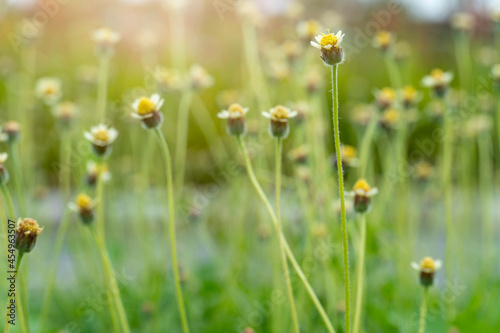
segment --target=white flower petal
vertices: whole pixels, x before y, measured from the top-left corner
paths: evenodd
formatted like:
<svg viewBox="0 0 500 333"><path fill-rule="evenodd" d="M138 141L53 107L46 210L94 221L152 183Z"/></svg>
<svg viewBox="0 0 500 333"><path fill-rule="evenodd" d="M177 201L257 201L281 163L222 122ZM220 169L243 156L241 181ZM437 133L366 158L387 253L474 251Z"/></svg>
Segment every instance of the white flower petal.
<svg viewBox="0 0 500 333"><path fill-rule="evenodd" d="M312 41L309 43L314 47L318 49L322 49L321 48L320 44L316 43Z"/></svg>
<svg viewBox="0 0 500 333"><path fill-rule="evenodd" d="M226 110L224 110L220 112L217 115L217 117L221 119L225 119L229 118L229 112Z"/></svg>
<svg viewBox="0 0 500 333"><path fill-rule="evenodd" d="M262 115L267 118L270 119L272 118L272 114L271 116L272 111L272 109L271 109L271 113L266 112L264 111L261 112Z"/></svg>
<svg viewBox="0 0 500 333"><path fill-rule="evenodd" d="M416 270L420 271L420 265L417 263L416 262L412 262L411 265L412 268Z"/></svg>

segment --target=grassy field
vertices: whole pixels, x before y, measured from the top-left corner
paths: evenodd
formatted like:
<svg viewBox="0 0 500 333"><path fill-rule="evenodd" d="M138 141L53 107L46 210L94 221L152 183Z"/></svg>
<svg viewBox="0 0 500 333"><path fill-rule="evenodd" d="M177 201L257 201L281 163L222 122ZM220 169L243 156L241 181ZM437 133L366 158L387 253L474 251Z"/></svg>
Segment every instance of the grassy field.
<svg viewBox="0 0 500 333"><path fill-rule="evenodd" d="M195 1L146 2L46 0L29 7L0 6L0 147L1 293L7 314L3 332L246 332L420 332L497 332L500 328L499 230L500 208L500 10L451 13L445 22L422 22L398 2L309 2Z"/></svg>

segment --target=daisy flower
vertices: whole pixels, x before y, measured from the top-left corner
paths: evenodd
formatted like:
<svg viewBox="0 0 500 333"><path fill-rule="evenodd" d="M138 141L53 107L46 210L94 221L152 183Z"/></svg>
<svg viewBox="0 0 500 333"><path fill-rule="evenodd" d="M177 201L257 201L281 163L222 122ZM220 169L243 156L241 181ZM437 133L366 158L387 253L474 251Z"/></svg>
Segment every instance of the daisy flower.
<svg viewBox="0 0 500 333"><path fill-rule="evenodd" d="M344 53L342 47L340 45L345 35L340 30L335 34L329 32L329 30L327 34L321 34L316 36L315 39L317 41L311 41L311 45L320 50L321 52L321 57L325 65L332 66L342 63L344 59Z"/></svg>
<svg viewBox="0 0 500 333"><path fill-rule="evenodd" d="M133 111L131 114L131 116L142 121L144 129L150 129L160 127L163 121L163 115L159 111L165 100L161 98L159 94L154 94L149 97L141 97L135 100L132 105Z"/></svg>
<svg viewBox="0 0 500 333"><path fill-rule="evenodd" d="M244 108L239 104L235 103L231 104L227 110L223 110L217 114L217 117L221 119L227 119L227 133L234 136L238 136L246 133L246 127L245 116L249 109L250 108Z"/></svg>
<svg viewBox="0 0 500 333"><path fill-rule="evenodd" d="M112 143L117 139L118 134L117 130L104 124L100 124L91 128L90 132L84 132L84 136L87 140L91 142L95 154L99 157L106 157L111 151L111 147Z"/></svg>

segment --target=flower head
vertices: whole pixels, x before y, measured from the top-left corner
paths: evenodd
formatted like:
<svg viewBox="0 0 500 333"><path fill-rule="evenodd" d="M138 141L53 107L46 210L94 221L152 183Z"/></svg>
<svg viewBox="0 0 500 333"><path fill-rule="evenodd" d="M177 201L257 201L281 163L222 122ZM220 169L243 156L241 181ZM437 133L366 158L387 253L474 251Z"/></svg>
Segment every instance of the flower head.
<svg viewBox="0 0 500 333"><path fill-rule="evenodd" d="M342 165L348 167L356 167L358 163L356 147L355 149L353 146L347 145L342 145L341 148L341 153Z"/></svg>
<svg viewBox="0 0 500 333"><path fill-rule="evenodd" d="M310 40L317 36L322 28L320 23L316 20L310 19L311 20L302 21L298 23L297 28L297 32L299 37L305 40Z"/></svg>
<svg viewBox="0 0 500 333"><path fill-rule="evenodd" d="M178 71L161 67L157 67L153 74L154 79L160 89L164 92L168 92L182 90L185 86L185 81L182 76Z"/></svg>
<svg viewBox="0 0 500 333"><path fill-rule="evenodd" d="M245 116L249 109L250 108L243 108L240 104L234 103L229 106L227 110L223 110L217 114L218 118L223 119L227 119L227 130L228 134L236 136L242 135L246 133L246 127Z"/></svg>
<svg viewBox="0 0 500 333"><path fill-rule="evenodd" d="M394 42L395 39L393 34L392 33L388 31L383 30L378 32L377 33L374 38L372 43L374 47L382 50L383 51L387 51L391 46Z"/></svg>
<svg viewBox="0 0 500 333"><path fill-rule="evenodd" d="M43 230L34 219L28 218L23 219L19 218L17 223L17 227L15 230L15 248L21 253L26 253L31 252L36 244L36 240L39 235Z"/></svg>
<svg viewBox="0 0 500 333"><path fill-rule="evenodd" d="M364 213L368 211L371 207L371 198L378 193L378 188L371 188L365 179L360 179L354 184L353 191L348 194L354 198L354 208L356 212L360 213Z"/></svg>
<svg viewBox="0 0 500 333"><path fill-rule="evenodd" d="M420 280L421 284L425 287L429 287L433 284L434 276L435 272L442 266L442 262L439 260L435 260L430 257L425 257L419 262L421 263L412 262L411 267L420 272Z"/></svg>
<svg viewBox="0 0 500 333"><path fill-rule="evenodd" d="M83 223L86 224L93 222L94 218L94 214L95 202L87 195L81 192L77 197L74 203L70 203L69 206L70 209L78 213Z"/></svg>
<svg viewBox="0 0 500 333"><path fill-rule="evenodd" d="M389 87L385 87L380 90L375 90L374 95L375 95L376 103L381 110L384 110L392 106L396 100L397 99L397 95L395 90Z"/></svg>
<svg viewBox="0 0 500 333"><path fill-rule="evenodd" d="M423 181L427 181L432 175L434 171L433 167L429 162L425 161L419 161L414 167L414 174L417 179Z"/></svg>
<svg viewBox="0 0 500 333"><path fill-rule="evenodd" d="M56 78L48 77L43 77L38 80L36 84L35 91L36 96L42 100L48 105L52 105L58 102L62 95L62 84L60 80Z"/></svg>
<svg viewBox="0 0 500 333"><path fill-rule="evenodd" d="M111 178L111 174L108 169L106 164L105 163L101 163L99 164L93 161L88 161L86 167L86 183L90 186L95 186L97 182L99 176L102 177L102 181L104 182L108 182Z"/></svg>
<svg viewBox="0 0 500 333"><path fill-rule="evenodd" d="M9 121L4 124L0 131L0 142L4 142L3 141L12 143L18 140L20 135L20 131L21 131L19 122L14 121Z"/></svg>
<svg viewBox="0 0 500 333"><path fill-rule="evenodd" d="M118 135L117 130L104 124L100 124L91 128L90 132L84 132L84 136L87 140L91 142L95 154L99 157L106 157L111 151L111 145L116 139Z"/></svg>
<svg viewBox="0 0 500 333"><path fill-rule="evenodd" d="M414 87L410 86L407 86L402 89L400 93L402 98L403 104L405 108L409 108L417 103L421 99L421 95Z"/></svg>
<svg viewBox="0 0 500 333"><path fill-rule="evenodd" d="M201 66L197 64L195 64L190 67L189 73L189 77L191 85L192 88L197 89L205 89L211 87L214 83L214 78L210 75L206 69Z"/></svg>
<svg viewBox="0 0 500 333"><path fill-rule="evenodd" d="M135 100L132 105L133 111L131 114L134 118L141 120L145 129L150 129L160 127L163 121L163 115L159 111L159 110L163 104L164 100L160 98L160 94L154 94L150 97L141 97Z"/></svg>
<svg viewBox="0 0 500 333"><path fill-rule="evenodd" d="M271 120L270 127L270 132L271 136L276 137L286 138L288 136L289 132L288 120L296 116L297 112L285 107L279 104L277 107L271 108L269 112L262 111L262 115Z"/></svg>
<svg viewBox="0 0 500 333"><path fill-rule="evenodd" d="M96 53L100 55L105 55L110 56L114 51L114 46L121 40L121 36L119 33L112 30L108 27L103 27L96 30L91 33L91 38L96 44Z"/></svg>
<svg viewBox="0 0 500 333"><path fill-rule="evenodd" d="M342 63L344 59L344 53L342 47L340 45L345 35L340 30L336 34L330 33L329 30L327 34L316 35L315 40L317 42L311 41L311 45L321 50L321 57L325 65L332 66Z"/></svg>
<svg viewBox="0 0 500 333"><path fill-rule="evenodd" d="M6 153L0 153L0 185L4 185L8 182L9 178L9 174L6 167L5 168L5 163L8 157L8 154Z"/></svg>
<svg viewBox="0 0 500 333"><path fill-rule="evenodd" d="M75 119L78 114L78 109L77 107L74 103L67 101L58 104L54 107L53 112L54 117L61 121L62 125L69 126L74 119Z"/></svg>
<svg viewBox="0 0 500 333"><path fill-rule="evenodd" d="M426 87L432 88L434 91L437 97L444 97L448 89L449 85L453 78L453 74L450 72L445 72L440 69L435 69L431 71L430 75L425 76L422 80L422 84Z"/></svg>
<svg viewBox="0 0 500 333"><path fill-rule="evenodd" d="M294 162L298 164L303 164L307 162L308 154L308 150L306 146L300 146L296 148L291 150L288 154L288 158Z"/></svg>
<svg viewBox="0 0 500 333"><path fill-rule="evenodd" d="M388 108L383 112L379 121L381 126L387 129L393 129L398 126L397 125L399 121L400 117L400 113L397 109L393 108Z"/></svg>
<svg viewBox="0 0 500 333"><path fill-rule="evenodd" d="M465 31L469 31L473 29L475 24L475 17L471 14L463 12L458 12L453 15L450 21L452 28L459 30Z"/></svg>
<svg viewBox="0 0 500 333"><path fill-rule="evenodd" d="M496 86L500 88L500 64L497 64L493 66L491 71L492 77Z"/></svg>

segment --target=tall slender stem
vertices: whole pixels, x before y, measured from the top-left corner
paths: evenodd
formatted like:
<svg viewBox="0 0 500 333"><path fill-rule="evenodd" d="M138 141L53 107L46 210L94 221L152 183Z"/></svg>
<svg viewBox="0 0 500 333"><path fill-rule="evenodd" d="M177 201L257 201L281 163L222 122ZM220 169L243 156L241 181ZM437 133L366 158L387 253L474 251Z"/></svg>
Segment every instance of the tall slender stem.
<svg viewBox="0 0 500 333"><path fill-rule="evenodd" d="M299 323L296 311L296 308L294 300L293 291L290 278L289 270L285 252L282 238L278 235L282 235L282 230L280 208L281 177L282 148L282 138L277 137L276 140L276 181L275 206L277 223L277 227L278 233L277 233L279 244L282 264L285 277L287 292L289 300L292 319L295 333L300 333Z"/></svg>
<svg viewBox="0 0 500 333"><path fill-rule="evenodd" d="M330 333L336 333L330 321L327 314L309 283L293 254L283 233L279 236L281 237L287 256L291 263L296 273L299 277L320 315ZM272 206L256 177L247 151L242 139L239 135L237 139L240 149L245 161L247 172L251 182L265 206L272 220L274 228L278 233L276 215Z"/></svg>
<svg viewBox="0 0 500 333"><path fill-rule="evenodd" d="M184 333L188 333L189 329L184 303L184 302L180 279L179 268L177 258L176 236L175 229L175 216L174 193L173 187L172 164L171 157L166 140L160 128L156 128L155 131L161 150L165 164L166 170L165 169L167 180L168 195L169 215L169 227L171 250L172 262L178 306L183 330Z"/></svg>
<svg viewBox="0 0 500 333"><path fill-rule="evenodd" d="M112 295L112 300L109 305L110 305L110 310L112 317L115 310L119 320L121 328L121 332L129 333L130 329L126 315L121 298L119 289L118 285L113 268L110 261L109 255L106 248L102 237L94 226L95 225L90 225L90 230L93 237L98 247L99 253L100 253L104 276L107 281L104 281L107 291Z"/></svg>
<svg viewBox="0 0 500 333"><path fill-rule="evenodd" d="M25 170L21 166L20 156L19 154L18 145L14 142L9 142L9 150L11 154L13 169L14 179L13 179L16 195L19 206L19 211L24 218L27 214L27 210L26 199L24 188L24 184L22 170Z"/></svg>
<svg viewBox="0 0 500 333"><path fill-rule="evenodd" d="M419 333L424 333L425 331L425 323L427 307L428 297L428 288L426 287L424 287L423 297L421 307L420 313L419 328Z"/></svg>
<svg viewBox="0 0 500 333"><path fill-rule="evenodd" d="M360 224L359 225L360 230L359 249L358 257L357 278L356 301L354 320L353 333L359 333L361 326L361 316L363 299L364 281L364 265L365 259L366 237L366 214L360 214L359 217Z"/></svg>
<svg viewBox="0 0 500 333"><path fill-rule="evenodd" d="M344 272L345 312L345 332L350 333L350 287L349 266L348 243L348 239L345 208L344 186L343 172L340 147L340 135L338 114L339 110L338 101L338 65L336 65L331 67L332 79L332 90L333 112L333 116L334 136L337 164L338 178L339 192L341 207L342 230L343 246Z"/></svg>
<svg viewBox="0 0 500 333"><path fill-rule="evenodd" d="M188 138L189 120L189 111L193 97L193 91L189 89L183 93L179 104L176 133L177 138L176 142L175 157L175 165L176 169L175 186L178 190L178 191L182 191L184 179L185 172L185 168L187 145Z"/></svg>
<svg viewBox="0 0 500 333"><path fill-rule="evenodd" d="M377 129L378 121L378 117L375 113L371 118L366 130L364 133L361 144L360 150L359 177L360 178L366 177L366 172L370 150L370 145Z"/></svg>
<svg viewBox="0 0 500 333"><path fill-rule="evenodd" d="M452 182L453 139L453 132L451 116L451 110L446 100L442 98L442 103L444 103L444 127L442 171L442 182L444 194L444 203L446 227L446 273L448 277L452 277L453 249L453 231Z"/></svg>
<svg viewBox="0 0 500 333"><path fill-rule="evenodd" d="M106 118L106 114L107 94L108 89L107 85L110 59L110 55L103 54L99 56L99 65L97 95L97 107L98 115L103 122Z"/></svg>

